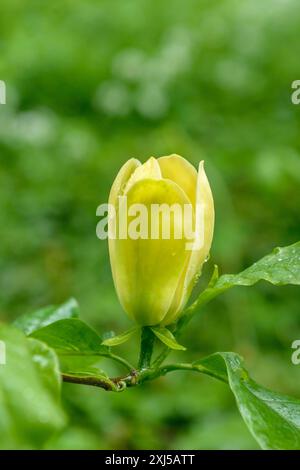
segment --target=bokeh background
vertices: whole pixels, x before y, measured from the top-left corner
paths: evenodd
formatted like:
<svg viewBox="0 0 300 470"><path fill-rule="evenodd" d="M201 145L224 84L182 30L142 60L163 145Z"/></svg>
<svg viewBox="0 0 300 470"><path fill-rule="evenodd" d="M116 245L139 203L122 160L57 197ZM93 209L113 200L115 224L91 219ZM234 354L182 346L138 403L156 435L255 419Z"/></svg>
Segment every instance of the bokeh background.
<svg viewBox="0 0 300 470"><path fill-rule="evenodd" d="M300 239L299 187L300 179L300 107L291 104L291 82L300 78L300 6L298 0L115 0L54 0L47 2L36 0L1 0L0 31L0 78L7 82L7 104L0 107L0 318L6 322L43 305L62 302L71 296L76 297L82 309L82 317L99 331L113 330L118 333L131 326L117 300L112 281L106 243L96 238L96 206L106 201L113 180L121 165L132 156L144 161L148 157L179 153L195 164L204 158L215 197L217 219L212 253L200 284L204 285L214 262L225 272L238 272L277 246L290 244ZM82 449L253 449L257 446L240 417L228 388L207 377L178 372L141 388L132 389L123 394L109 394L97 389L71 385L64 385L63 399L70 418L68 427L48 444L49 448ZM300 337L299 289L292 287L277 288L262 283L252 289L242 288L233 290L206 306L202 316L193 320L182 341L191 348L184 359L192 360L219 350L232 350L242 354L253 377L267 387L300 397L300 368L291 364L291 342ZM137 352L136 339L118 349L134 361Z"/></svg>

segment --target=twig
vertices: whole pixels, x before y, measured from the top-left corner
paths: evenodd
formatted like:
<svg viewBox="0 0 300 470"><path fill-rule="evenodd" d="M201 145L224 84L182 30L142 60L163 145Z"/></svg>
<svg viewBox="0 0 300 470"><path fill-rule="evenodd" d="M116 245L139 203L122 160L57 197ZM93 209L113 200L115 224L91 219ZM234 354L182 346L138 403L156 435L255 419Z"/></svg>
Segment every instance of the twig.
<svg viewBox="0 0 300 470"><path fill-rule="evenodd" d="M62 380L65 382L75 383L77 384L93 386L97 387L102 388L107 391L111 391L118 392L123 391L127 387L132 386L136 384L136 380L137 372L133 369L129 375L112 378L101 377L86 375L77 375L62 373Z"/></svg>

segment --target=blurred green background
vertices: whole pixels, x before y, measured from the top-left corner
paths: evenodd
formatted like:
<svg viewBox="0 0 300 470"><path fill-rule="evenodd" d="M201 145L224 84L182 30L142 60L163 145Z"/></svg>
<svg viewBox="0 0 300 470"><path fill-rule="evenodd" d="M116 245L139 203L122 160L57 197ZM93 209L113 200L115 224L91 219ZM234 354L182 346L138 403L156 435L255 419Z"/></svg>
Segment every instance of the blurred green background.
<svg viewBox="0 0 300 470"><path fill-rule="evenodd" d="M219 264L222 272L237 272L279 245L287 245L300 239L299 185L300 179L300 107L291 104L291 82L300 78L300 6L298 0L185 0L72 0L38 1L2 0L0 20L0 78L7 82L7 104L0 107L0 217L1 233L0 256L0 319L7 321L46 304L59 303L73 295L80 302L83 318L100 331L113 330L119 333L131 325L122 311L113 288L106 243L96 238L96 207L107 200L111 184L121 165L128 159L179 153L195 164L204 158L215 197L216 211L216 229L211 258L206 267L202 285L211 272L213 263ZM189 449L255 449L257 445L247 430L235 407L234 400L227 387L207 377L178 372L141 388L132 389L123 394L109 394L97 389L64 384L63 400L70 417L69 426L49 443L49 448L74 449ZM290 363L291 342L300 337L299 289L292 287L277 288L261 283L255 289L238 288L211 303L201 317L194 319L182 341L192 347L185 357L189 361L218 350L232 350L242 354L253 377L267 387L300 397L300 369ZM138 350L133 340L120 348L133 361Z"/></svg>

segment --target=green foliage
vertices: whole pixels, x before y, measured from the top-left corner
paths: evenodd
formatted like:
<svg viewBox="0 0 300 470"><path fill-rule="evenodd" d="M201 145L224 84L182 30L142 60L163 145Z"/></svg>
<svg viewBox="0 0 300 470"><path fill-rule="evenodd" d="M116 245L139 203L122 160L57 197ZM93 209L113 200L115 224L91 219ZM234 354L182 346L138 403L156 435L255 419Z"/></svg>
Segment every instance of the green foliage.
<svg viewBox="0 0 300 470"><path fill-rule="evenodd" d="M186 318L182 318L180 323L184 326L201 306L232 287L239 286L251 286L262 280L268 281L272 284L281 286L290 284L295 285L300 285L300 241L287 247L281 247L275 248L273 252L255 263L251 266L240 273L235 275L229 274L218 277L218 268L214 269L213 275L208 285L207 289L202 292L197 299L186 312Z"/></svg>
<svg viewBox="0 0 300 470"><path fill-rule="evenodd" d="M175 350L186 350L186 348L178 343L176 339L170 330L166 328L162 327L153 327L151 328L153 332L161 342L165 344L168 348Z"/></svg>
<svg viewBox="0 0 300 470"><path fill-rule="evenodd" d="M57 361L53 352L44 345L27 339L22 333L11 327L4 325L0 325L0 338L6 345L7 364L0 366L0 401L1 405L0 422L0 430L1 438L0 445L1 449L14 448L24 449L31 448L40 448L53 433L61 429L65 423L65 415L62 410L59 402L58 391L60 387L60 377L58 373Z"/></svg>
<svg viewBox="0 0 300 470"><path fill-rule="evenodd" d="M68 319L66 320L60 320L38 330L32 333L31 336L45 342L59 352L57 353L73 354L80 353L89 355L92 354L99 354L99 355L107 353L108 349L107 347L102 345L102 340L98 334L79 319Z"/></svg>
<svg viewBox="0 0 300 470"><path fill-rule="evenodd" d="M273 392L259 385L253 380L249 376L243 365L243 361L238 354L225 352L227 353L217 353L209 357L194 363L195 367L200 367L200 371L223 379L227 378L230 387L235 397L240 412L251 432L263 449L269 449L278 450L283 449L296 450L300 448L300 400Z"/></svg>
<svg viewBox="0 0 300 470"><path fill-rule="evenodd" d="M75 299L70 299L65 303L59 306L50 306L43 308L31 313L23 315L16 319L14 323L15 327L23 331L27 335L31 334L35 331L47 326L57 321L70 318L77 318L79 315L79 308L77 303Z"/></svg>
<svg viewBox="0 0 300 470"><path fill-rule="evenodd" d="M99 362L100 357L108 354L108 348L101 344L102 340L98 334L79 319L67 319L57 321L32 333L32 337L39 339L55 350L59 358L62 372L79 372L86 371L87 367Z"/></svg>
<svg viewBox="0 0 300 470"><path fill-rule="evenodd" d="M45 429L39 430L39 446L43 446L56 428L62 427L63 421L63 414L58 405L60 386L60 374L66 382L96 386L114 392L122 391L128 387L144 383L176 370L196 371L211 376L228 384L235 397L238 408L251 433L263 449L300 449L300 400L273 392L257 384L249 375L244 367L242 358L236 353L217 353L192 363L168 364L160 366L163 361L158 359L151 365L151 348L145 341L151 331L169 350L186 350L178 342L170 330L162 327L150 327L142 331L141 353L144 358L147 353L147 363L137 370L132 370L130 364L127 376L111 379L106 372L97 366L100 357L115 359L126 365L126 361L119 357L111 354L108 345L117 346L128 340L139 328L135 327L118 336L105 340L106 346L97 333L78 318L72 318L74 309L65 306L72 306L75 301L71 301L56 309L64 319L57 320L60 316L51 309L44 309L23 317L20 323L24 331L35 329L27 340L18 329L2 326L1 336L8 347L9 367L4 366L1 379L2 385L2 394L14 391L9 397L12 402L9 427L18 426L18 418L22 421L20 437L22 439L23 425L28 426L28 416L18 416L19 404L15 403L17 390L23 385L26 407L28 403L28 398L35 394L34 404L24 413L40 412L40 416L33 414L30 419L42 422ZM199 296L207 301L234 285L252 285L262 278L276 284L297 283L300 270L299 242L289 247L278 249L238 275L227 275L217 278L216 269L206 291ZM34 425L30 434L26 435L27 441L16 441L16 445L23 447L37 444ZM192 315L201 302L197 300L187 311ZM20 362L22 355L25 362L25 369L19 376ZM31 367L32 375L27 377L27 367ZM6 430L4 421L2 428L9 434L10 430ZM9 399L3 395L2 403ZM49 416L52 411L56 412L53 416ZM3 412L9 411L3 406ZM79 309L76 305L76 316Z"/></svg>
<svg viewBox="0 0 300 470"><path fill-rule="evenodd" d="M261 280L267 281L275 285L285 285L289 284L296 285L300 285L300 271L299 267L300 263L300 242L283 248L279 247L274 250L271 254L266 256L242 272L236 275L227 275L223 276L216 281L214 288L221 289L233 286L251 286Z"/></svg>
<svg viewBox="0 0 300 470"><path fill-rule="evenodd" d="M102 345L111 347L120 345L128 341L139 329L138 327L133 327L128 330L118 335L113 336L108 338L103 341L102 340Z"/></svg>
<svg viewBox="0 0 300 470"><path fill-rule="evenodd" d="M61 371L59 366L59 362L57 356L54 351L50 348L44 343L40 341L33 339L28 339L28 346L32 356L32 360L38 370L38 373L43 382L44 385L48 390L58 401L60 400L61 386Z"/></svg>

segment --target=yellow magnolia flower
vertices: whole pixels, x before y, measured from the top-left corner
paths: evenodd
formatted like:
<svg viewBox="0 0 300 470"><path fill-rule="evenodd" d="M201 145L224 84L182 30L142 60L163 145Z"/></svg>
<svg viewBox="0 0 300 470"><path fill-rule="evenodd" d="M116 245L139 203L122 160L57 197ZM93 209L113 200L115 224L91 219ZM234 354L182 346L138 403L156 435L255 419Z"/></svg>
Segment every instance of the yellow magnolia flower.
<svg viewBox="0 0 300 470"><path fill-rule="evenodd" d="M115 287L122 306L129 316L140 325L167 325L174 322L179 316L187 302L196 280L201 273L202 266L208 256L212 242L214 225L214 203L209 183L204 170L204 161L200 162L198 173L190 163L178 154L156 158L151 157L144 165L135 159L130 159L120 170L112 186L109 198L109 202L115 210L116 217L109 217L109 233L115 233L115 237L109 237L109 249L111 266ZM192 241L185 234L186 219L175 214L170 216L170 238L164 238L159 227L159 238L123 236L128 234L128 227L132 218L129 211L125 213L121 201L126 195L127 209L137 203L149 210L147 220L149 232L157 228L151 218L151 205L164 205L189 208L195 237L202 231L202 244L194 249L187 249L188 243ZM183 235L179 238L174 234L181 227ZM197 206L203 209L197 212Z"/></svg>

